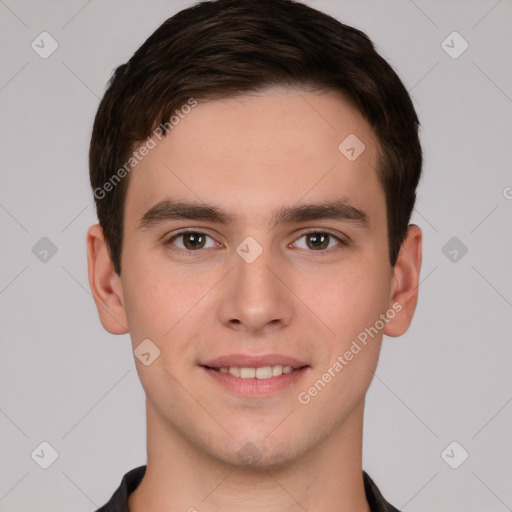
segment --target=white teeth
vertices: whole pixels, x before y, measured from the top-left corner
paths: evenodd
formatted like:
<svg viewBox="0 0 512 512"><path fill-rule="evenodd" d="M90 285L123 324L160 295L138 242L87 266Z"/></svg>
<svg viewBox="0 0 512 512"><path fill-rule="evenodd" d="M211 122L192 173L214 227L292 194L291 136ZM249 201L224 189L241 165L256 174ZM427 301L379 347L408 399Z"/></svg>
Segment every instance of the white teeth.
<svg viewBox="0 0 512 512"><path fill-rule="evenodd" d="M240 377L243 378L254 378L256 375L256 369L252 368L247 368L243 367L241 368L240 369Z"/></svg>
<svg viewBox="0 0 512 512"><path fill-rule="evenodd" d="M247 379L255 378L260 379L267 379L273 377L277 377L283 374L292 372L295 368L288 366L277 365L273 366L268 366L255 368L245 367L223 367L219 368L219 372L227 374L228 373L236 377Z"/></svg>
<svg viewBox="0 0 512 512"><path fill-rule="evenodd" d="M240 368L236 367L229 367L229 373L234 376L237 377L241 377L241 373Z"/></svg>
<svg viewBox="0 0 512 512"><path fill-rule="evenodd" d="M277 365L273 367L272 368L272 376L278 376L282 374L283 367L281 366L283 365Z"/></svg>
<svg viewBox="0 0 512 512"><path fill-rule="evenodd" d="M260 367L256 369L255 374L256 378L260 379L264 379L271 378L273 373L272 372L272 367L268 366L264 367Z"/></svg>

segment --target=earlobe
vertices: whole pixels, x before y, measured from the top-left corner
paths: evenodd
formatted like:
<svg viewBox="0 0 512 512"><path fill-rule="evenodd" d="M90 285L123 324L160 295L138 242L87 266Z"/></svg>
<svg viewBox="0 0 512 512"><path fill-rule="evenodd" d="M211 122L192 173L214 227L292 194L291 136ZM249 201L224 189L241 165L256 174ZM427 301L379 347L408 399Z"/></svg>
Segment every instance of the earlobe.
<svg viewBox="0 0 512 512"><path fill-rule="evenodd" d="M392 284L389 307L397 311L396 315L387 323L384 334L394 337L404 334L410 326L416 307L418 296L419 279L422 261L422 234L421 230L417 225L409 225L406 237L403 243L396 263L393 270Z"/></svg>
<svg viewBox="0 0 512 512"><path fill-rule="evenodd" d="M97 224L89 228L87 236L88 274L91 291L98 310L101 323L106 330L113 334L123 334L129 331L127 319L125 311L121 280L119 276L115 273L114 267L110 258L108 247L103 234L102 228Z"/></svg>

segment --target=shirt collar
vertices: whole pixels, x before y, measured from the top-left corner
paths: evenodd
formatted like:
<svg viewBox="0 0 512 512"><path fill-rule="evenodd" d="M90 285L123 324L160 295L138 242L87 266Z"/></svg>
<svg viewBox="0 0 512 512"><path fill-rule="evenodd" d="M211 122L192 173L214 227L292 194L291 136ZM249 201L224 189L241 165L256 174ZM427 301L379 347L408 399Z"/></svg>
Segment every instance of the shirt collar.
<svg viewBox="0 0 512 512"><path fill-rule="evenodd" d="M128 497L137 487L140 483L146 471L146 465L133 469L124 475L120 485L114 493L108 503L102 507L96 512L129 512L128 505ZM367 473L363 471L363 478L366 497L370 507L371 512L401 512L385 500L381 493L376 485Z"/></svg>

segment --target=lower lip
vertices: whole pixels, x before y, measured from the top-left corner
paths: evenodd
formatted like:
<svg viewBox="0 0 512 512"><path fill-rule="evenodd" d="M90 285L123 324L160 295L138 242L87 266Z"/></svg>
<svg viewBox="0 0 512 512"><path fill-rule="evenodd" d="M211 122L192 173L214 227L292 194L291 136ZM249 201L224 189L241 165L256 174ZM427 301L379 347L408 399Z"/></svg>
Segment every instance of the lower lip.
<svg viewBox="0 0 512 512"><path fill-rule="evenodd" d="M237 394L247 396L265 396L280 391L297 383L302 377L309 367L304 367L282 375L265 379L260 379L254 378L246 379L234 376L228 373L224 373L208 368L202 367L212 378L226 389Z"/></svg>

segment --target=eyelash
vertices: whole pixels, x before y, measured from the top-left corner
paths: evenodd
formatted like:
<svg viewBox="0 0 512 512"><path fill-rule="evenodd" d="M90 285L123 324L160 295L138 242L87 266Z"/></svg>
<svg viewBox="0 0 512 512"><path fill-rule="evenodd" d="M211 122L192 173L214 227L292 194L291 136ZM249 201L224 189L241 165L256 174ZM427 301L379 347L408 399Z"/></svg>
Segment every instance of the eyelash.
<svg viewBox="0 0 512 512"><path fill-rule="evenodd" d="M164 244L174 251L186 253L188 257L193 257L200 256L202 252L211 248L204 248L193 250L178 248L173 247L173 242L180 237L184 235L193 233L194 234L203 235L212 239L213 240L211 236L203 232L191 229L183 230L173 235ZM295 243L303 237L307 235L318 234L325 234L337 241L339 246L345 247L349 245L347 241L339 237L328 231L324 230L313 229L302 233L293 243ZM321 249L317 251L313 250L308 250L308 252L318 253L321 255L329 254L336 247L332 247L327 249Z"/></svg>

